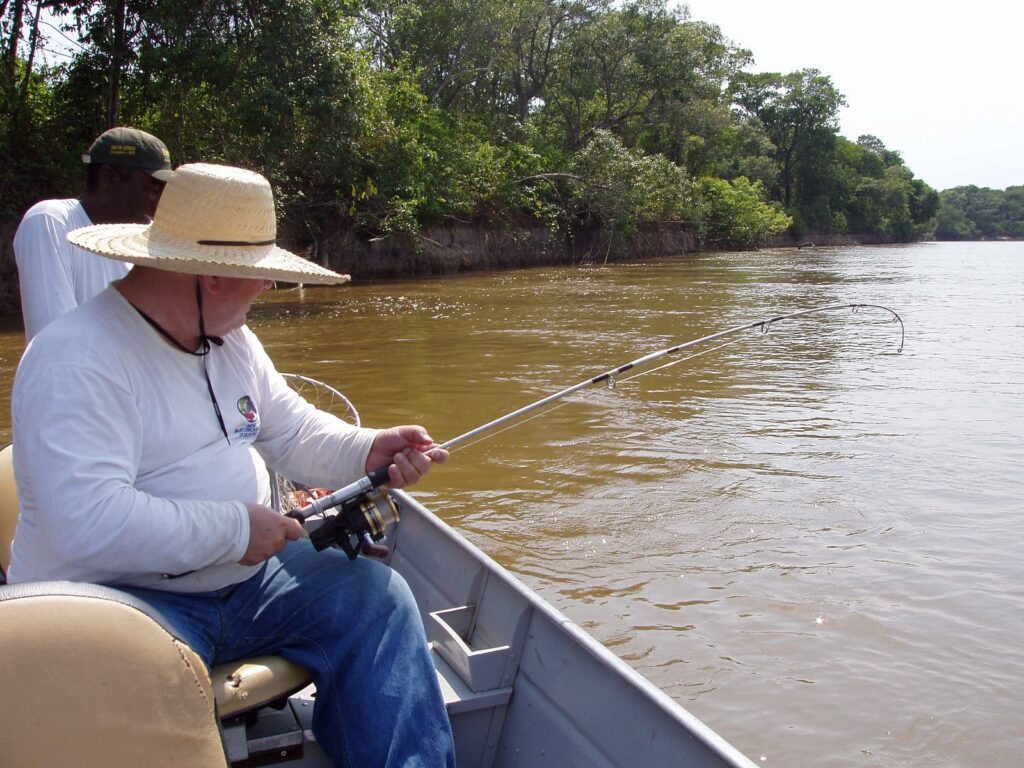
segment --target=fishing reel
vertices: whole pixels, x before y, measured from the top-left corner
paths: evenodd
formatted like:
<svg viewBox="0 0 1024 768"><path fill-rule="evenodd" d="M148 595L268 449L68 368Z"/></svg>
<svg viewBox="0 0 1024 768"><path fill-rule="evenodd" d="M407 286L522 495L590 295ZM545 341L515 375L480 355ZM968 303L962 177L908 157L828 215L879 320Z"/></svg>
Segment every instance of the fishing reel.
<svg viewBox="0 0 1024 768"><path fill-rule="evenodd" d="M389 549L380 543L385 537L389 526L398 522L400 515L396 500L387 491L378 489L389 480L386 466L367 475L359 480L332 493L311 500L301 508L287 514L303 523L313 515L322 515L328 510L337 508L337 513L325 516L316 528L310 527L309 537L316 550L320 551L332 546L339 546L352 561L361 553L373 557L381 559L388 557Z"/></svg>
<svg viewBox="0 0 1024 768"><path fill-rule="evenodd" d="M386 491L375 490L371 492L363 492L341 501L337 506L338 513L324 517L323 522L309 533L310 541L318 552L336 544L353 560L360 554L382 559L389 555L388 547L380 543L385 539L388 527L398 522L400 515L396 500Z"/></svg>

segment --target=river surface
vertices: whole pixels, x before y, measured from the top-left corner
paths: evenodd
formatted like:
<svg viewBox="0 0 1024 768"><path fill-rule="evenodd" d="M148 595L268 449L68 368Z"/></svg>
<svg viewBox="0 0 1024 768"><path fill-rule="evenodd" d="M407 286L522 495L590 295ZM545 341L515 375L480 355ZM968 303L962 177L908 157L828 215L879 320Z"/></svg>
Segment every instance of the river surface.
<svg viewBox="0 0 1024 768"><path fill-rule="evenodd" d="M1024 243L973 243L721 253L604 267L543 269L395 283L275 291L254 308L249 320L281 369L321 378L348 394L368 425L422 422L439 442L645 353L767 316L833 303L877 303L893 307L906 322L906 348L899 354L900 327L880 311L832 312L776 324L768 335L748 331L692 350L705 353L663 370L573 396L542 416L457 449L416 491L428 506L758 763L771 766L1019 767L1024 749L1024 300ZM10 321L0 329L0 439L9 438L9 385L22 345L20 328Z"/></svg>

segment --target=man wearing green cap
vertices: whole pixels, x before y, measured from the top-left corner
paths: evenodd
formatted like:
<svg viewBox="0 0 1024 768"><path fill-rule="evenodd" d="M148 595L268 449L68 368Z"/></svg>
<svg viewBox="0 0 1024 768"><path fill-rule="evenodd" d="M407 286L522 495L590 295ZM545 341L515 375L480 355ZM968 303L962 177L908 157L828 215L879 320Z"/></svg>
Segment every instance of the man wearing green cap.
<svg viewBox="0 0 1024 768"><path fill-rule="evenodd" d="M26 342L51 321L100 292L112 281L126 276L128 265L97 257L66 242L67 232L80 227L104 223L147 223L154 212L165 182L173 175L169 152L161 140L141 130L120 126L106 131L96 139L82 159L87 166L85 194L79 199L56 199L40 201L27 211L15 235L14 246L19 278Z"/></svg>

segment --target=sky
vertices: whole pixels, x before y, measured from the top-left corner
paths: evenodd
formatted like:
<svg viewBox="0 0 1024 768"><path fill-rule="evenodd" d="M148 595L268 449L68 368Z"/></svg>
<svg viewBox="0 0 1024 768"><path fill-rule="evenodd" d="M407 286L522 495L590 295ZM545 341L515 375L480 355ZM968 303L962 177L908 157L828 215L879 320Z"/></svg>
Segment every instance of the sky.
<svg viewBox="0 0 1024 768"><path fill-rule="evenodd" d="M751 71L785 73L813 67L828 75L849 104L840 111L840 133L851 141L866 133L878 137L888 149L898 151L912 173L937 190L972 184L997 189L1024 184L1024 6L1012 0L860 0L851 3L834 0L689 0L690 18L716 24L733 43L752 52L756 61Z"/></svg>

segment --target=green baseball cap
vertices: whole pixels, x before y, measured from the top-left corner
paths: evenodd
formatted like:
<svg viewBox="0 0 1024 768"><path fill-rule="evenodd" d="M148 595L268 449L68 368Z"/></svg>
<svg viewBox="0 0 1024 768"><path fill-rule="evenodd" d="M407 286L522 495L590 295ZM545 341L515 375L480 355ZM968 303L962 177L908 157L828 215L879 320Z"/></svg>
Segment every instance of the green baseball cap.
<svg viewBox="0 0 1024 768"><path fill-rule="evenodd" d="M158 180L166 182L173 174L169 151L163 142L155 136L137 129L126 127L116 127L105 132L98 137L82 157L84 163L107 165L142 170Z"/></svg>

